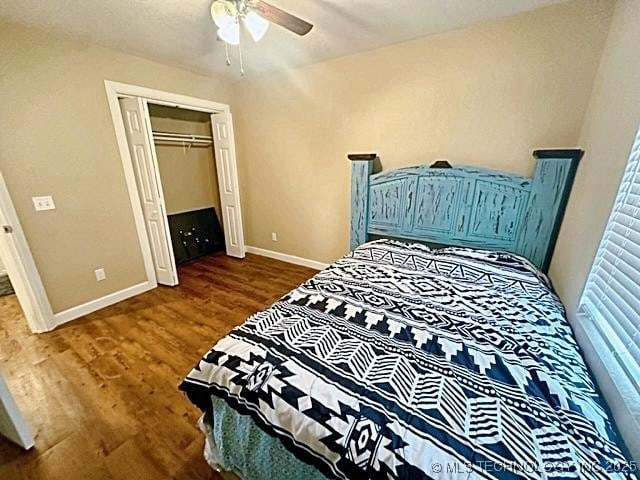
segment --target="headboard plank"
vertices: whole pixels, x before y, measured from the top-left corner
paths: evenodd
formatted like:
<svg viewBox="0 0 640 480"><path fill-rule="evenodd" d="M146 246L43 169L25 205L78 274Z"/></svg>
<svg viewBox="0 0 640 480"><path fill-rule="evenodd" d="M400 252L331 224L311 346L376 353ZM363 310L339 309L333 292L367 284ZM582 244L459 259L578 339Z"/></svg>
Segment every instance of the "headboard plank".
<svg viewBox="0 0 640 480"><path fill-rule="evenodd" d="M424 165L393 170L372 175L374 154L352 157L352 210L350 243L352 249L367 241L371 235L410 239L429 243L510 251L525 256L543 270L547 270L578 162L582 154L582 150L539 150L534 153L537 163L534 177L530 178L482 168L462 166L449 168L430 168Z"/></svg>
<svg viewBox="0 0 640 480"><path fill-rule="evenodd" d="M521 230L516 252L528 258L546 272L549 267L571 188L574 180L578 163L583 154L582 150L540 150L534 152L537 162L536 169L529 199L525 220Z"/></svg>
<svg viewBox="0 0 640 480"><path fill-rule="evenodd" d="M369 182L373 167L373 161L376 157L371 157L364 160L357 158L353 159L351 165L352 172L351 189L351 215L350 244L352 250L359 245L367 241L369 198Z"/></svg>

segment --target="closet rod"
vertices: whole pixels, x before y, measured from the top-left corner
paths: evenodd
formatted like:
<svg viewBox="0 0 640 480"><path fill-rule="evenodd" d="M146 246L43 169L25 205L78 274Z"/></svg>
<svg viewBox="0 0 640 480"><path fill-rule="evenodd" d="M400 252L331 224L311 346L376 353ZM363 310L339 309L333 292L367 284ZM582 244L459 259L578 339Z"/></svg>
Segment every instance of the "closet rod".
<svg viewBox="0 0 640 480"><path fill-rule="evenodd" d="M186 142L182 143L174 142L156 142L155 145L160 146L182 146L185 151L185 153L193 147L195 148L204 147L209 147L213 144L207 143L192 143Z"/></svg>
<svg viewBox="0 0 640 480"><path fill-rule="evenodd" d="M154 137L154 141L161 142L170 142L182 144L182 143L203 144L211 144L212 140L199 139L183 138L172 138L158 137Z"/></svg>
<svg viewBox="0 0 640 480"><path fill-rule="evenodd" d="M172 139L182 141L194 141L198 140L209 141L213 140L212 136L205 135L187 134L168 132L152 131L154 138L161 138L169 140Z"/></svg>

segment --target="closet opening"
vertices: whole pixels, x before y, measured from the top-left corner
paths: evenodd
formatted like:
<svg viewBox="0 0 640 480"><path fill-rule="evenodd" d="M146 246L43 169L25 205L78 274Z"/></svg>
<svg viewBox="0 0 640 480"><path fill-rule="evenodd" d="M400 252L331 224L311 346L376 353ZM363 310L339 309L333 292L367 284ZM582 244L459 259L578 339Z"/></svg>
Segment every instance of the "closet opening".
<svg viewBox="0 0 640 480"><path fill-rule="evenodd" d="M120 150L149 281L158 284L173 286L179 283L177 265L197 261L207 256L222 252L229 256L243 258L245 253L232 121L228 106L198 99L153 91L153 97L142 97L113 92L112 87L150 92L145 88L107 83L108 95L115 93L112 106L119 110L121 122L114 119L116 135L121 142ZM164 98L180 97L181 103Z"/></svg>
<svg viewBox="0 0 640 480"><path fill-rule="evenodd" d="M213 253L225 250L224 229L222 222L219 182L216 170L211 121L210 115L202 112L149 103L150 121L169 227L172 248L176 264L179 265Z"/></svg>

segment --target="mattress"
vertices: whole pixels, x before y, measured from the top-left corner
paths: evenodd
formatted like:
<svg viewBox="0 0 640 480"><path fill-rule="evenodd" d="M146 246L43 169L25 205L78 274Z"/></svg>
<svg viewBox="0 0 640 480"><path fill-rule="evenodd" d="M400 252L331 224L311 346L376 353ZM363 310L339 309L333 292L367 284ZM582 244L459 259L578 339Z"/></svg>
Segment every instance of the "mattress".
<svg viewBox="0 0 640 480"><path fill-rule="evenodd" d="M221 411L231 410L237 421L250 419L251 426L303 464L329 478L347 479L520 478L635 478L618 445L619 439L574 340L562 306L545 276L524 258L507 253L456 248L433 250L421 245L379 240L362 245L221 339L198 363L179 386L216 427ZM283 478L257 471L244 478ZM230 449L242 454L247 442ZM224 451L225 445L221 435L216 443ZM234 463L253 462L252 457Z"/></svg>

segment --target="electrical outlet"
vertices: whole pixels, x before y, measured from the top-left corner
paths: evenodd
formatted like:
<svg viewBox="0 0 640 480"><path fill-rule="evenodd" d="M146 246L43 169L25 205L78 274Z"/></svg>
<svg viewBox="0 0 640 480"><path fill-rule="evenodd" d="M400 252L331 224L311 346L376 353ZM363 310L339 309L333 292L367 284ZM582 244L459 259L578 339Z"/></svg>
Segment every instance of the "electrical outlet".
<svg viewBox="0 0 640 480"><path fill-rule="evenodd" d="M55 210L55 205L52 196L39 196L37 197L32 197L33 204L36 211Z"/></svg>
<svg viewBox="0 0 640 480"><path fill-rule="evenodd" d="M95 276L97 281L102 281L106 279L106 274L104 268L99 268L94 271Z"/></svg>
<svg viewBox="0 0 640 480"><path fill-rule="evenodd" d="M276 242L278 241L278 237L276 232L272 232L271 237L272 237L272 241Z"/></svg>

